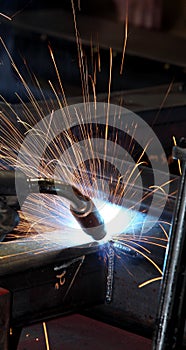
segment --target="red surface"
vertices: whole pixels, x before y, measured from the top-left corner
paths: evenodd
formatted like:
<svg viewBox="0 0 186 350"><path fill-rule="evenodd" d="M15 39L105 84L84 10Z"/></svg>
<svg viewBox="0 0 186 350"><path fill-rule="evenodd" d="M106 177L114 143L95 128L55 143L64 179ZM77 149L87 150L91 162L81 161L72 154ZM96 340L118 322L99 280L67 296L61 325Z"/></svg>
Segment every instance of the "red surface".
<svg viewBox="0 0 186 350"><path fill-rule="evenodd" d="M0 297L2 295L9 294L9 291L3 288L0 288Z"/></svg>
<svg viewBox="0 0 186 350"><path fill-rule="evenodd" d="M47 326L49 342L49 349L47 349L42 324L38 324L28 328L23 329L18 350L86 350L151 350L151 341L142 337L94 320L81 315L75 314L47 322L46 326Z"/></svg>

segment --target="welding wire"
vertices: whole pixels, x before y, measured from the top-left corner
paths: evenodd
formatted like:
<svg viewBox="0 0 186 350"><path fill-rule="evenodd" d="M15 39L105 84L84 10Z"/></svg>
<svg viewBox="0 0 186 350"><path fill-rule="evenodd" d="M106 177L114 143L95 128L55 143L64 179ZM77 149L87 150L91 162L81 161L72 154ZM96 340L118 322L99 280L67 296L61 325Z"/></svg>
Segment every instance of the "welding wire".
<svg viewBox="0 0 186 350"><path fill-rule="evenodd" d="M180 350L181 348L183 338L185 319L186 287L186 206L186 149L182 149L179 147L173 147L173 154L174 158L182 160L182 173L175 206L175 212L173 218L172 227L166 252L164 265L163 278L160 293L160 300L154 335L152 345L152 350L168 350L172 349L176 350Z"/></svg>

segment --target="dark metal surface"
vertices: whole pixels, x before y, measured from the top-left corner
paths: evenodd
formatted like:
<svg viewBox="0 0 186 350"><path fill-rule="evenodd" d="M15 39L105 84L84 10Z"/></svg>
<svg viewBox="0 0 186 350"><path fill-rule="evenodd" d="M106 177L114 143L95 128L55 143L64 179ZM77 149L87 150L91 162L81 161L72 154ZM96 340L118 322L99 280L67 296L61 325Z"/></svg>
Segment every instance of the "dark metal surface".
<svg viewBox="0 0 186 350"><path fill-rule="evenodd" d="M19 217L16 211L8 206L6 202L6 198L4 198L0 196L0 241L3 241L7 233L10 233L19 223Z"/></svg>
<svg viewBox="0 0 186 350"><path fill-rule="evenodd" d="M182 49L185 41L182 35L176 36L168 32L155 32L142 29L129 27L128 37L123 74L120 74L124 34L123 24L89 16L84 16L78 12L77 17L78 28L83 44L84 55L90 76L94 76L93 60L97 61L97 57L99 54L101 65L101 71L96 74L96 93L108 91L109 71L109 55L108 48L113 47L112 91L126 90L147 87L181 81L185 82L185 73L183 68L185 57ZM28 73L25 63L41 83L45 96L52 96L52 92L48 84L48 79L57 84L55 70L47 46L48 41L52 47L66 96L76 96L81 94L81 85L73 20L72 11L49 10L25 11L17 13L13 20L1 24L2 36L7 47L20 72L24 77L26 82L30 84L31 91L37 99L43 98ZM0 57L2 64L0 68L1 77L0 88L2 96L8 101L18 101L15 91L24 99L29 99L21 83L20 78L16 79L16 75L6 51L2 46ZM182 60L182 67L178 65ZM24 58L24 63L19 54Z"/></svg>
<svg viewBox="0 0 186 350"><path fill-rule="evenodd" d="M153 129L162 144L167 155L171 154L173 145L172 136L174 135L178 141L183 135L183 130L185 130L186 126L185 112L186 106L185 92L183 83L178 83L172 85L166 99L165 97L169 87L166 85L128 91L120 91L112 93L110 102L117 105L121 105L136 113L146 121ZM8 116L9 120L14 124L15 120L13 113L4 103L0 103L0 109L4 114ZM11 106L24 122L24 106L20 104L12 104ZM69 105L82 102L82 96L67 99ZM108 100L107 94L97 94L97 102L102 102ZM47 115L48 111L46 103L40 100L39 105L45 115ZM157 153L154 156L155 162L157 159L157 165L164 161L163 155ZM57 101L53 98L52 103L49 100L48 103L51 109L55 108L59 108ZM37 114L33 106L29 103L27 103L30 112L34 114L37 120ZM20 128L20 132L24 132L21 127L21 125L16 125L16 127ZM90 96L90 100L92 100L94 96ZM165 129L166 131L166 138L165 135Z"/></svg>
<svg viewBox="0 0 186 350"><path fill-rule="evenodd" d="M8 290L1 288L0 289L0 350L8 350L8 339L10 323L10 309L11 305L10 300L10 294Z"/></svg>
<svg viewBox="0 0 186 350"><path fill-rule="evenodd" d="M116 249L115 252L114 280L113 287L113 294L111 303L106 305L93 307L86 312L86 315L90 316L123 329L126 329L140 335L151 338L155 320L156 312L158 305L158 297L160 285L159 280L142 288L138 288L140 284L148 280L159 276L158 272L149 261L140 255L134 256L131 255ZM145 247L151 251L150 258L158 263L158 266L162 267L164 256L164 249L152 247L146 243ZM161 237L162 233L159 225L157 225L151 232L152 236Z"/></svg>
<svg viewBox="0 0 186 350"><path fill-rule="evenodd" d="M185 37L171 32L146 30L142 28L129 27L129 34L127 46L127 53L140 57L144 57L162 62L185 67L186 65L186 55L184 50L182 49L185 45ZM21 13L15 17L11 24L13 27L17 27L46 35L60 38L64 38L68 40L75 41L73 17L72 13L63 11L58 9L57 11L53 10L47 11L30 11ZM81 37L82 42L89 45L91 38L96 45L99 37L99 47L106 48L111 47L118 52L122 52L123 46L123 35L124 37L123 23L121 22L110 21L102 18L96 18L89 16L84 16L78 13L77 15L78 27Z"/></svg>
<svg viewBox="0 0 186 350"><path fill-rule="evenodd" d="M104 257L106 253L106 246L99 247L98 245L92 246L88 245L71 248L66 248L46 240L37 241L37 237L34 239L21 239L4 244L0 244L0 254L1 258L0 275L0 286L8 290L11 296L11 305L10 312L4 315L6 323L10 319L10 325L13 330L13 335L12 339L17 339L14 346L18 339L17 332L19 337L21 327L25 326L29 324L62 315L77 310L82 310L85 306L98 304L104 302L106 293L106 281L107 269ZM2 346L1 350L7 349ZM1 331L3 326L1 325Z"/></svg>
<svg viewBox="0 0 186 350"><path fill-rule="evenodd" d="M88 315L117 326L151 338L155 324L156 315L159 304L160 281L153 282L143 288L139 288L141 282L157 277L157 272L153 265L143 257L138 256L134 257L124 254L118 252L119 256L116 255L114 273L114 279L113 298L111 304L106 306L95 307L87 312ZM183 236L180 237L181 242L179 248L176 252L177 258L183 253L182 257L177 262L171 258L171 262L176 268L176 280L177 286L174 282L173 289L173 295L167 299L162 298L162 302L166 300L171 306L174 302L175 309L171 311L172 333L169 333L168 342L169 346L165 349L172 349L170 344L174 337L180 337L175 331L183 331L185 320L184 296L185 282L184 268L185 264L184 247L185 242ZM165 250L158 247L154 247L148 244L148 239L145 247L151 250L151 259L157 262L159 267L163 269L164 261L164 254ZM161 232L158 222L149 235L149 242L151 237L161 237ZM181 217L177 223L183 234L184 223L184 217ZM179 196L180 203L184 204L186 197L182 190L182 196ZM184 345L186 341L186 330L185 328L183 343ZM165 317L170 319L170 313ZM180 344L177 349L183 349ZM176 292L176 298L173 298ZM182 214L185 215L184 209ZM158 319L158 326L160 325Z"/></svg>
<svg viewBox="0 0 186 350"><path fill-rule="evenodd" d="M55 290L56 274L53 267L63 265L64 261L72 260L77 257L87 256L85 262L91 254L92 250L99 253L96 259L90 259L90 267L86 272L86 281L76 279L75 283L77 296L84 300L84 289L89 283L89 289L91 299L90 304L98 304L97 294L100 289L100 285L104 283L105 273L102 269L106 268L103 262L105 255L108 251L106 246L101 247L96 244L95 247L86 246L70 248L64 248L62 244L55 243L55 235L53 240L47 240L44 236L40 235L37 237L28 237L24 239L19 239L0 245L1 264L0 269L0 284L3 280L3 286L10 287L15 295L15 311L14 320L18 318L20 322L24 319L29 322L29 317L34 320L33 314L30 314L28 308L30 304L36 302L36 306L34 306L34 312L38 310L38 305L42 305L43 309L46 309L46 305L53 310L47 310L51 316L57 316L58 312L65 309L65 305L69 306L68 299L64 300L68 303L64 305L61 301L64 296L65 285L61 292ZM113 298L110 304L106 304L97 310L97 314L99 318L109 323L113 323L118 326L124 328L128 327L135 332L139 332L149 336L152 332L158 299L159 283L157 282L140 289L138 288L139 284L153 277L157 277L158 273L151 263L143 257L138 254L132 254L113 247L115 254L114 281L113 290ZM164 249L154 246L149 246L147 238L146 248L151 249L150 258L155 260L161 268L163 263L164 253ZM149 234L149 241L153 237L165 237L158 223ZM90 269L96 269L103 271L97 271L97 275L91 272ZM165 219L170 222L171 212ZM41 318L47 315L43 312L40 313ZM56 301L58 303L57 310L55 305L52 304ZM25 287L29 291L25 295ZM76 306L81 306L79 300ZM59 299L56 299L55 295L59 295ZM80 272L85 265L83 263ZM46 303L44 308L42 303ZM38 315L35 319L39 320Z"/></svg>
<svg viewBox="0 0 186 350"><path fill-rule="evenodd" d="M153 340L153 350L167 350L172 349L179 350L182 345L185 320L186 278L186 259L185 255L186 247L186 150L176 147L173 151L173 157L180 158L183 160L182 175L177 196L175 211L173 218L172 227L166 253L164 265L164 271L160 296L160 303L158 310L155 333Z"/></svg>

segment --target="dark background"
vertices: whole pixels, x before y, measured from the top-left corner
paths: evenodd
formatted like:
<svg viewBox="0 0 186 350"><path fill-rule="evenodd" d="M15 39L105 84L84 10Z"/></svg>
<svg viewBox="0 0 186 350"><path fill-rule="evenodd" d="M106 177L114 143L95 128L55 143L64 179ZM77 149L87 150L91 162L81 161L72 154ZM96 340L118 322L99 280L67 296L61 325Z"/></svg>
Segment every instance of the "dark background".
<svg viewBox="0 0 186 350"><path fill-rule="evenodd" d="M81 95L81 86L77 55L77 49L74 37L74 42L63 35L63 27L67 25L70 17L72 21L72 9L70 0L56 1L16 0L18 1L0 1L0 12L12 17L12 22L0 17L0 33L8 49L21 73L37 97L42 98L36 89L25 64L29 67L29 71L37 77L41 83L44 92L50 96L52 94L47 82L50 78L54 83L57 80L53 65L50 58L47 45L50 42L53 49L60 74L68 96ZM185 83L185 67L174 60L173 64L169 64L169 58L170 52L167 52L167 60L158 59L158 49L161 57L161 51L164 44L164 37L161 41L161 33L167 33L170 29L175 28L175 22L178 28L182 26L179 33L179 37L183 36L185 32L185 20L181 6L182 2L177 2L174 8L167 5L167 1L162 2L162 20L159 28L153 28L153 22L150 28L146 28L145 21L135 26L135 21L129 24L129 30L128 41L130 47L130 42L137 32L141 35L142 39L139 45L142 48L149 33L158 36L157 57L153 57L154 43L153 38L148 39L147 51L144 55L140 52L138 56L137 48L134 56L129 48L126 52L124 71L120 76L120 68L122 55L123 33L123 24L120 20L119 11L114 1L90 1L80 0L81 9L79 12L78 1L74 1L77 15L77 21L82 18L89 18L90 24L96 20L101 21L108 21L108 23L117 23L119 27L114 27L113 31L116 38L120 35L120 39L121 48L117 50L117 45L113 52L113 67L111 91L118 91L148 87L180 81ZM17 75L11 66L10 60L1 44L0 49L0 92L6 100L13 102L17 101L14 92L16 91L26 100L25 91ZM97 93L108 91L109 68L109 49L100 44L101 68L101 73L97 73L97 83L96 85ZM91 64L91 55L90 44L83 45L86 58L89 69L89 73L93 75ZM50 16L49 26L47 25L48 30L43 30L43 26L40 27L37 16L41 14L44 23L46 14ZM30 14L29 21L29 29L21 25L16 26L20 17L23 24L25 15ZM59 11L66 11L70 16L65 19L60 19L60 15ZM60 23L51 34L50 29L55 23ZM172 51L177 50L172 43ZM80 34L83 36L86 30ZM102 34L103 28L99 29ZM174 9L174 16L171 15ZM151 59L148 58L150 53ZM95 23L95 31L97 30ZM130 8L130 15L132 11Z"/></svg>

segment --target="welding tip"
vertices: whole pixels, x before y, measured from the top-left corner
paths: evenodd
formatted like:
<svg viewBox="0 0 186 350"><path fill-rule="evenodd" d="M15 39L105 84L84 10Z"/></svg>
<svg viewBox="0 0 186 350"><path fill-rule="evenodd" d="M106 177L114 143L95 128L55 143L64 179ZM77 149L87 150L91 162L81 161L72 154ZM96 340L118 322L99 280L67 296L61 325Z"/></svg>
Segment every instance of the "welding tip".
<svg viewBox="0 0 186 350"><path fill-rule="evenodd" d="M98 210L91 199L83 194L75 187L69 184L64 183L53 179L41 178L27 178L24 173L19 172L15 173L14 171L0 171L0 196L16 196L16 181L18 185L19 195L20 204L22 204L28 195L32 193L38 193L58 195L62 197L67 199L70 203L70 210L72 214L80 225L84 232L92 237L93 239L98 241L104 238L106 234L103 220Z"/></svg>
<svg viewBox="0 0 186 350"><path fill-rule="evenodd" d="M71 212L86 234L90 235L93 239L98 241L99 240L103 239L106 235L106 233L103 219L100 214L97 208L93 202L89 197L83 196L82 195L75 187L74 189L75 195L83 202L85 206L83 210L77 209L73 207L73 205L70 206L70 210Z"/></svg>

